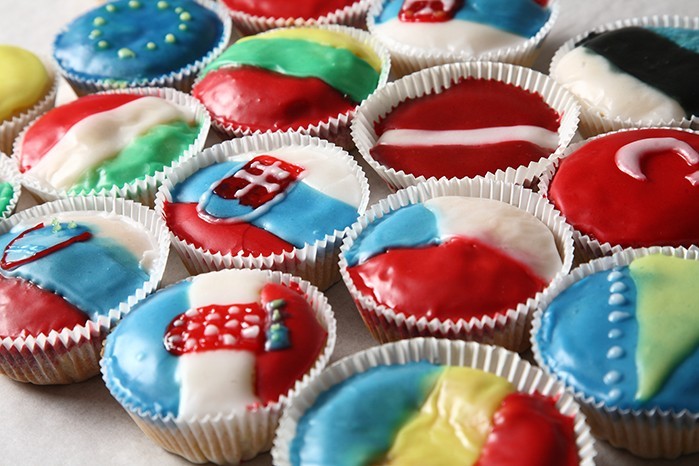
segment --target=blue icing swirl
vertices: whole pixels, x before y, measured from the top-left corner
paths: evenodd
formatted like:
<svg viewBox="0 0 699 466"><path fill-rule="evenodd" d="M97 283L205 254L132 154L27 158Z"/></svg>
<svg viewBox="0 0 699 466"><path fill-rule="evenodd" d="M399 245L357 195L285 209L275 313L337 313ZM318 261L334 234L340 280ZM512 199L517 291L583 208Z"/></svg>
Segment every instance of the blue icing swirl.
<svg viewBox="0 0 699 466"><path fill-rule="evenodd" d="M119 0L94 9L79 17L69 24L65 31L58 35L54 44L54 56L61 67L83 79L103 79L126 80L153 79L184 68L201 59L217 46L223 35L223 24L215 13L191 0L170 0L157 2L149 0L135 1Z"/></svg>

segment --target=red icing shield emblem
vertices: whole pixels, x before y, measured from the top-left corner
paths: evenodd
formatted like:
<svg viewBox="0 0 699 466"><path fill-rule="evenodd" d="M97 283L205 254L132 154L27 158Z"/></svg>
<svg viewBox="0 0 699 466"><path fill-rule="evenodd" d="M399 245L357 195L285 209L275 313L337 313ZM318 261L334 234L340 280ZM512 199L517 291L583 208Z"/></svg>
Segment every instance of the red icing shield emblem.
<svg viewBox="0 0 699 466"><path fill-rule="evenodd" d="M407 22L445 22L453 19L456 13L463 5L463 0L405 0L398 16L400 21Z"/></svg>

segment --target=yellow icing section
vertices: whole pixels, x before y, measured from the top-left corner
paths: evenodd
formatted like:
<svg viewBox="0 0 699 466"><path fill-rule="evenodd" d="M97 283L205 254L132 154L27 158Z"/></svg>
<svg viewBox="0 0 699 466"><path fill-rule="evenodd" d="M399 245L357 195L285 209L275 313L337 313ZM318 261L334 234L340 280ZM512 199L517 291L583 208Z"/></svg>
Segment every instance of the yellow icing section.
<svg viewBox="0 0 699 466"><path fill-rule="evenodd" d="M440 376L434 389L418 414L399 431L392 447L381 464L396 466L413 466L458 464L464 466L474 464L480 455L481 450L491 429L493 415L499 408L504 398L516 389L505 379L483 371L461 367L448 367Z"/></svg>
<svg viewBox="0 0 699 466"><path fill-rule="evenodd" d="M18 47L4 45L0 45L0 120L4 121L25 110L30 108L44 96L50 84L50 78L45 68L39 59L32 53Z"/></svg>
<svg viewBox="0 0 699 466"><path fill-rule="evenodd" d="M636 362L638 377L637 400L647 400L656 394L662 387L667 379L682 362L699 347L699 266L699 262L661 255L649 255L633 261L629 266L630 272L637 289L637 303L638 341L636 352Z"/></svg>
<svg viewBox="0 0 699 466"><path fill-rule="evenodd" d="M245 37L236 42L243 42L248 40L267 39L294 39L312 41L322 45L337 48L343 48L348 50L358 57L366 62L379 73L381 72L381 61L378 55L368 46L345 34L327 30L306 28L297 28L293 29L282 29L259 35Z"/></svg>

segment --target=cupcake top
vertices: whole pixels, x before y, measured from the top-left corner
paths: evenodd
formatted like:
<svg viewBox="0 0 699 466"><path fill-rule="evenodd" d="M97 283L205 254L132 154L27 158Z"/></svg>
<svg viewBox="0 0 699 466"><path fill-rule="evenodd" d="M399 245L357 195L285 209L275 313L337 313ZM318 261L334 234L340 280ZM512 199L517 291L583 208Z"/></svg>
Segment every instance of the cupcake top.
<svg viewBox="0 0 699 466"><path fill-rule="evenodd" d="M325 346L327 334L297 286L274 283L269 272L254 270L225 270L196 276L159 291L137 306L108 337L105 347L103 365L107 385L117 399L129 409L160 416L186 420L244 412L276 401L287 393L313 366Z"/></svg>
<svg viewBox="0 0 699 466"><path fill-rule="evenodd" d="M98 7L75 19L56 38L54 44L54 56L60 67L69 74L83 80L142 81L161 77L184 69L201 60L219 44L223 36L224 27L217 14L192 0L162 0L158 1L118 0Z"/></svg>
<svg viewBox="0 0 699 466"><path fill-rule="evenodd" d="M699 389L696 367L699 362L699 317L696 293L699 261L657 254L650 254L631 260L628 265L599 267L604 269L567 282L552 290L551 298L541 317L541 326L534 338L538 357L547 368L575 390L608 406L623 409L654 409L699 412L699 401L695 395Z"/></svg>
<svg viewBox="0 0 699 466"><path fill-rule="evenodd" d="M261 17L315 19L344 8L357 2L359 0L302 0L291 2L284 0L222 0L231 10Z"/></svg>
<svg viewBox="0 0 699 466"><path fill-rule="evenodd" d="M570 466L579 464L572 418L558 412L554 399L537 394L518 393L513 384L494 374L466 367L441 366L422 361L396 365L380 365L345 379L320 395L299 420L290 450L291 464L295 466L323 464L346 466L381 464L482 464L561 465Z"/></svg>
<svg viewBox="0 0 699 466"><path fill-rule="evenodd" d="M9 45L0 45L0 68L2 72L0 76L0 122L7 120L31 108L46 95L52 83L52 79L40 59L32 53L24 49Z"/></svg>
<svg viewBox="0 0 699 466"><path fill-rule="evenodd" d="M101 316L107 316L140 290L149 279L159 253L156 240L140 224L126 217L111 213L91 211L58 213L25 219L0 236L0 303L0 337L12 338L34 336L85 324L89 319L95 321Z"/></svg>

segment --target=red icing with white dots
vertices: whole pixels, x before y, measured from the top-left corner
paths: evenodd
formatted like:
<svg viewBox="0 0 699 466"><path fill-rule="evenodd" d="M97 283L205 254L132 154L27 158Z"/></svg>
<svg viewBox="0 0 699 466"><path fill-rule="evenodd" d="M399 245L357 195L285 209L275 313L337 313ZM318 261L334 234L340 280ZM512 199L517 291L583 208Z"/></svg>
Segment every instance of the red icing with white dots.
<svg viewBox="0 0 699 466"><path fill-rule="evenodd" d="M357 0L296 0L292 1L286 0L222 0L231 10L243 12L252 15L256 16L280 18L301 18L306 19L317 18L342 9L357 2Z"/></svg>

